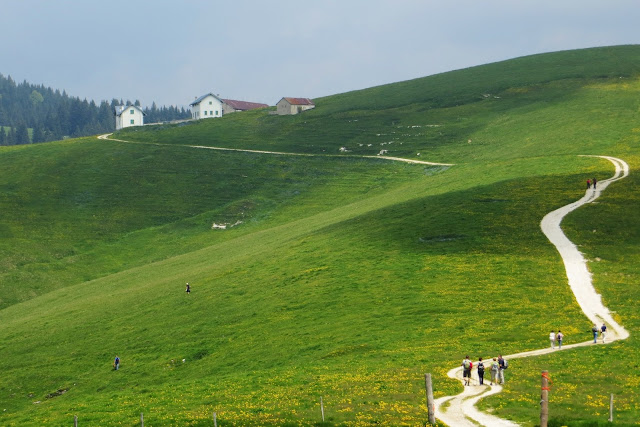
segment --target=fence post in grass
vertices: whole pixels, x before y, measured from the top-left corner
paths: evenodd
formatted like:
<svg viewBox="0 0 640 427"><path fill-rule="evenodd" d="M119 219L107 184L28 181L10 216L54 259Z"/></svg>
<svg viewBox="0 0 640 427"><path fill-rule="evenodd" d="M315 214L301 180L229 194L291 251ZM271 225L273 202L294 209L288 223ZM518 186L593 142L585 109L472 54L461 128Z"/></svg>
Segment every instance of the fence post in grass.
<svg viewBox="0 0 640 427"><path fill-rule="evenodd" d="M216 412L213 412L213 415L214 427L217 427L217 416Z"/></svg>
<svg viewBox="0 0 640 427"><path fill-rule="evenodd" d="M78 427L78 419L77 415L74 415L74 427Z"/></svg>
<svg viewBox="0 0 640 427"><path fill-rule="evenodd" d="M613 405L614 395L612 394L610 394L609 407L609 417L608 421L610 422L613 422Z"/></svg>
<svg viewBox="0 0 640 427"><path fill-rule="evenodd" d="M325 422L325 417L324 410L323 399L321 395L320 400L321 408L322 422Z"/></svg>
<svg viewBox="0 0 640 427"><path fill-rule="evenodd" d="M435 425L436 421L435 416L435 408L433 396L433 392L431 374L427 373L425 376L425 383L427 403L428 413L428 420L430 424Z"/></svg>
<svg viewBox="0 0 640 427"><path fill-rule="evenodd" d="M143 413L140 414L140 419L141 427L144 427L144 420Z"/></svg>
<svg viewBox="0 0 640 427"><path fill-rule="evenodd" d="M548 371L544 370L546 371L542 371L541 392L541 400L540 404L541 406L540 419L540 427L548 427L548 393L549 389L548 376Z"/></svg>

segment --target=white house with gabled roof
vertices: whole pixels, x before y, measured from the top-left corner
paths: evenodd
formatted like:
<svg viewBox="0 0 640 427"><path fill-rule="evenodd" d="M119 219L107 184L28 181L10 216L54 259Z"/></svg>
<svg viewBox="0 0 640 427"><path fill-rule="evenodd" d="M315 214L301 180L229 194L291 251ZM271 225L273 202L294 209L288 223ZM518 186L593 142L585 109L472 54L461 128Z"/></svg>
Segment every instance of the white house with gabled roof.
<svg viewBox="0 0 640 427"><path fill-rule="evenodd" d="M135 126L140 126L144 125L144 113L142 109L138 106L133 105L129 105L125 106L121 105L115 107L116 126L116 130L128 127Z"/></svg>
<svg viewBox="0 0 640 427"><path fill-rule="evenodd" d="M199 119L221 117L223 113L223 100L211 93L209 93L198 98L192 103L190 105L191 109L192 119Z"/></svg>

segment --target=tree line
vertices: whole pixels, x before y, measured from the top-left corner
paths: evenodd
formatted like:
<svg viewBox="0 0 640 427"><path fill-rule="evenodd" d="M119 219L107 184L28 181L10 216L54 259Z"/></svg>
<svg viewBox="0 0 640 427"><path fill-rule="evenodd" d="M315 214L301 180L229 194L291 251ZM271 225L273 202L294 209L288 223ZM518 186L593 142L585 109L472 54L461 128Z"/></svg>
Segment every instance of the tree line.
<svg viewBox="0 0 640 427"><path fill-rule="evenodd" d="M115 120L114 113L116 105L141 105L139 99L134 102L114 99L109 102L104 100L97 104L93 101L69 96L66 92L39 85L29 84L26 80L18 84L9 76L0 75L0 145L14 145L44 142L111 132L115 130ZM144 108L145 122L152 123L190 118L190 113L183 108L172 106L158 107L154 102L151 107Z"/></svg>

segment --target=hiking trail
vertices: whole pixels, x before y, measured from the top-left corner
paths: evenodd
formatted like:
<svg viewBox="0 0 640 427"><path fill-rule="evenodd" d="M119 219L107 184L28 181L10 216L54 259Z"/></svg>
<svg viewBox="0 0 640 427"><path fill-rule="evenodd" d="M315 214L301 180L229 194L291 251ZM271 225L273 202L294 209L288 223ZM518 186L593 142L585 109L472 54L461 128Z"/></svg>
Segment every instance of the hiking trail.
<svg viewBox="0 0 640 427"><path fill-rule="evenodd" d="M421 164L435 166L453 166L453 164L432 162L388 156L360 155L343 155L321 154L312 154L270 151L232 148L206 146L192 145L181 145L158 143L153 143L129 141L111 138L109 137L113 134L107 134L99 135L97 139L136 144L143 144L163 146L175 146L222 151L242 152L264 154L295 156L314 157L330 157L339 158L350 157L380 159L395 161L414 164Z"/></svg>
<svg viewBox="0 0 640 427"><path fill-rule="evenodd" d="M599 325L603 323L607 325L607 344L619 340L628 338L629 334L624 328L614 320L609 309L603 305L601 295L597 293L592 283L586 261L576 246L565 236L560 225L566 215L579 207L596 200L608 185L629 175L629 165L621 159L607 156L585 156L602 158L610 161L615 167L614 177L597 182L597 188L588 188L583 198L549 213L542 220L540 226L545 235L558 251L564 263L569 285L580 307L586 316L592 323ZM519 424L479 411L474 405L483 398L503 391L501 385L491 385L475 386L464 386L463 392L455 396L443 396L434 401L436 418L453 427L477 427L478 425L490 427L511 427ZM503 356L507 360L546 354L578 347L603 344L594 344L592 339L585 342L563 346L555 349L547 348ZM462 383L462 366L449 370L447 375L451 378L458 378ZM485 362L493 359L486 358Z"/></svg>

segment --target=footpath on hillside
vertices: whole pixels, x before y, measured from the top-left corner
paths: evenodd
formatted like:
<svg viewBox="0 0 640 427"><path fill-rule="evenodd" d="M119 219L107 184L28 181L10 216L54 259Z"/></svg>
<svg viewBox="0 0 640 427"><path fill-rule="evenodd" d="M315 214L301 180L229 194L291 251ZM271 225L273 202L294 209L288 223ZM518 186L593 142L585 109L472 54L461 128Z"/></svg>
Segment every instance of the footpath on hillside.
<svg viewBox="0 0 640 427"><path fill-rule="evenodd" d="M353 157L364 158L381 159L393 161L398 161L413 164L421 164L435 166L453 166L453 164L432 162L381 155L364 155L360 156L346 155L317 154L299 153L283 152L243 149L192 145L181 145L181 146L190 148L223 151L244 152L262 154L294 156L315 157ZM111 134L105 134L97 137L99 139L126 143L158 145L163 146L172 146L172 144L154 143L149 143L130 141L118 139L110 138Z"/></svg>
<svg viewBox="0 0 640 427"><path fill-rule="evenodd" d="M607 324L607 343L628 338L629 333L613 319L609 310L602 302L601 295L597 293L592 284L586 261L575 245L564 234L560 225L566 215L579 207L596 200L609 184L629 176L629 165L621 159L605 156L589 156L608 159L615 166L615 172L612 178L598 182L597 187L588 189L583 197L577 201L549 213L541 220L541 229L548 239L557 249L564 263L569 285L586 317L596 325ZM464 386L463 392L455 396L446 396L435 400L435 413L437 418L448 425L458 427L475 427L479 426L494 427L511 427L519 424L492 415L480 412L474 405L483 398L503 391L500 385L484 385L482 386ZM578 347L594 345L593 340L571 345L565 345L560 349L547 348L503 356L506 360L546 354L557 351L563 351ZM457 378L462 382L462 367L456 367L448 372L449 378Z"/></svg>

